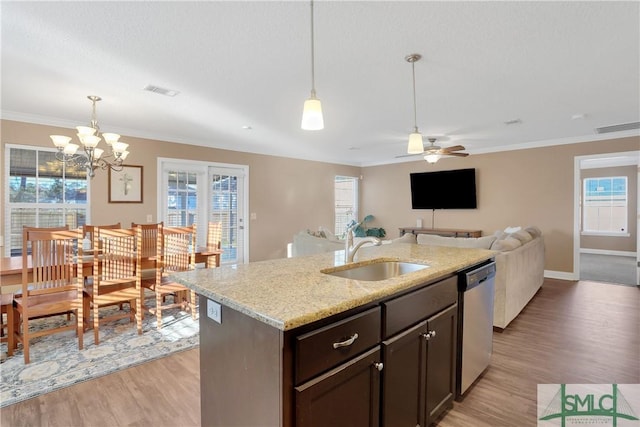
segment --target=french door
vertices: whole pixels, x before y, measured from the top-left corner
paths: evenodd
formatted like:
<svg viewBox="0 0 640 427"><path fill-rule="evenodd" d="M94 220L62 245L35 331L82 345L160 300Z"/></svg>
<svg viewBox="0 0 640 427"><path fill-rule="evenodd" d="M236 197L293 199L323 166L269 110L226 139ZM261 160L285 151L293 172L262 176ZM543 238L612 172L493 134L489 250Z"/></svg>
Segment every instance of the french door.
<svg viewBox="0 0 640 427"><path fill-rule="evenodd" d="M169 159L158 159L159 180L162 184L158 186L158 216L168 226L178 226L196 223L198 231L198 245L204 245L206 241L207 222L222 222L222 236L221 247L223 251L220 263L227 264L245 263L248 259L248 230L245 225L247 206L248 166Z"/></svg>

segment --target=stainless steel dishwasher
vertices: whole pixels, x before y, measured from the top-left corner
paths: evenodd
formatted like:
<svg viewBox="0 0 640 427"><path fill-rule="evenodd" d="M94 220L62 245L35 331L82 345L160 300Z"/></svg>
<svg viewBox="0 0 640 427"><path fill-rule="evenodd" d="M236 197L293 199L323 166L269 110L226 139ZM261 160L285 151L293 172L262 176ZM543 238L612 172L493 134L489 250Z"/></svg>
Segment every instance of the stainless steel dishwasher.
<svg viewBox="0 0 640 427"><path fill-rule="evenodd" d="M459 273L458 287L459 297L458 315L457 358L456 399L460 399L467 390L489 365L492 352L493 320L494 292L495 284L496 264L492 260Z"/></svg>

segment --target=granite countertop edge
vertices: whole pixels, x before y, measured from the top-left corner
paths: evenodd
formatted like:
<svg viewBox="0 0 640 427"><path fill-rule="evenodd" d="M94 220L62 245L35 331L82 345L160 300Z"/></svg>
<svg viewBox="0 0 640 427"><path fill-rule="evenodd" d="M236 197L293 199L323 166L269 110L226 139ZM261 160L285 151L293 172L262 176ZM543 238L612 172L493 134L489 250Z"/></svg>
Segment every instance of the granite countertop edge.
<svg viewBox="0 0 640 427"><path fill-rule="evenodd" d="M222 305L240 312L282 331L287 331L348 310L386 298L433 280L446 277L456 272L494 257L498 252L484 249L471 249L398 243L398 244L361 248L355 260L357 264L366 264L385 259L427 264L429 268L389 279L374 282L346 279L322 273L321 269L337 270L346 268L344 261L344 250L302 257L277 259L209 269L198 269L171 275L173 280ZM200 315L206 315L206 308L200 307Z"/></svg>

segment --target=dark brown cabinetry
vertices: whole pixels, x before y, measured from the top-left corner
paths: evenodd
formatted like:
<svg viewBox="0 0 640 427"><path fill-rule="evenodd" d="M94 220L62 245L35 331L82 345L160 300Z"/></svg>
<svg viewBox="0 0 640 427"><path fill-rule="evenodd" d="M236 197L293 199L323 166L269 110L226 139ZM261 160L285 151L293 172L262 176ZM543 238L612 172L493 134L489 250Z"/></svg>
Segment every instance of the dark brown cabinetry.
<svg viewBox="0 0 640 427"><path fill-rule="evenodd" d="M451 276L439 281L426 283L411 290L298 328L282 331L243 313L225 306L221 307L220 322L206 316L200 316L200 365L202 426L241 426L324 427L370 426L403 427L427 426L452 405L455 381L455 362L457 299L457 277ZM207 297L201 296L201 307L207 307Z"/></svg>
<svg viewBox="0 0 640 427"><path fill-rule="evenodd" d="M452 277L383 304L387 338L383 342L383 358L384 366L382 386L382 425L388 427L404 427L427 426L434 422L441 413L452 406L455 389L455 372L457 304L456 279Z"/></svg>

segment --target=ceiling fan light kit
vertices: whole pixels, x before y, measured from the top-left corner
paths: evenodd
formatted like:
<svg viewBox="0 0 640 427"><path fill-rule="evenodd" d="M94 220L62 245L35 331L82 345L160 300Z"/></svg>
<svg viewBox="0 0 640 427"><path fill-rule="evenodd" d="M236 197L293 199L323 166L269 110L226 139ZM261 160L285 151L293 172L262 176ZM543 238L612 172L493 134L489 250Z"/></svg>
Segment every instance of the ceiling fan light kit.
<svg viewBox="0 0 640 427"><path fill-rule="evenodd" d="M301 125L302 130L321 130L324 128L324 124L321 104L320 100L316 98L315 81L314 62L314 15L313 0L310 1L311 23L311 76L312 86L310 98L306 100L304 104Z"/></svg>
<svg viewBox="0 0 640 427"><path fill-rule="evenodd" d="M468 153L460 153L456 152L466 149L462 146L458 145L448 148L442 148L435 145L436 139L432 137L428 138L430 145L426 149L424 146L422 136L417 126L417 118L415 74L415 62L419 61L422 57L420 54L414 53L406 56L405 60L412 64L413 90L414 131L409 136L407 151L408 155L424 154L424 159L431 164L435 163L444 155L463 157L468 156Z"/></svg>

